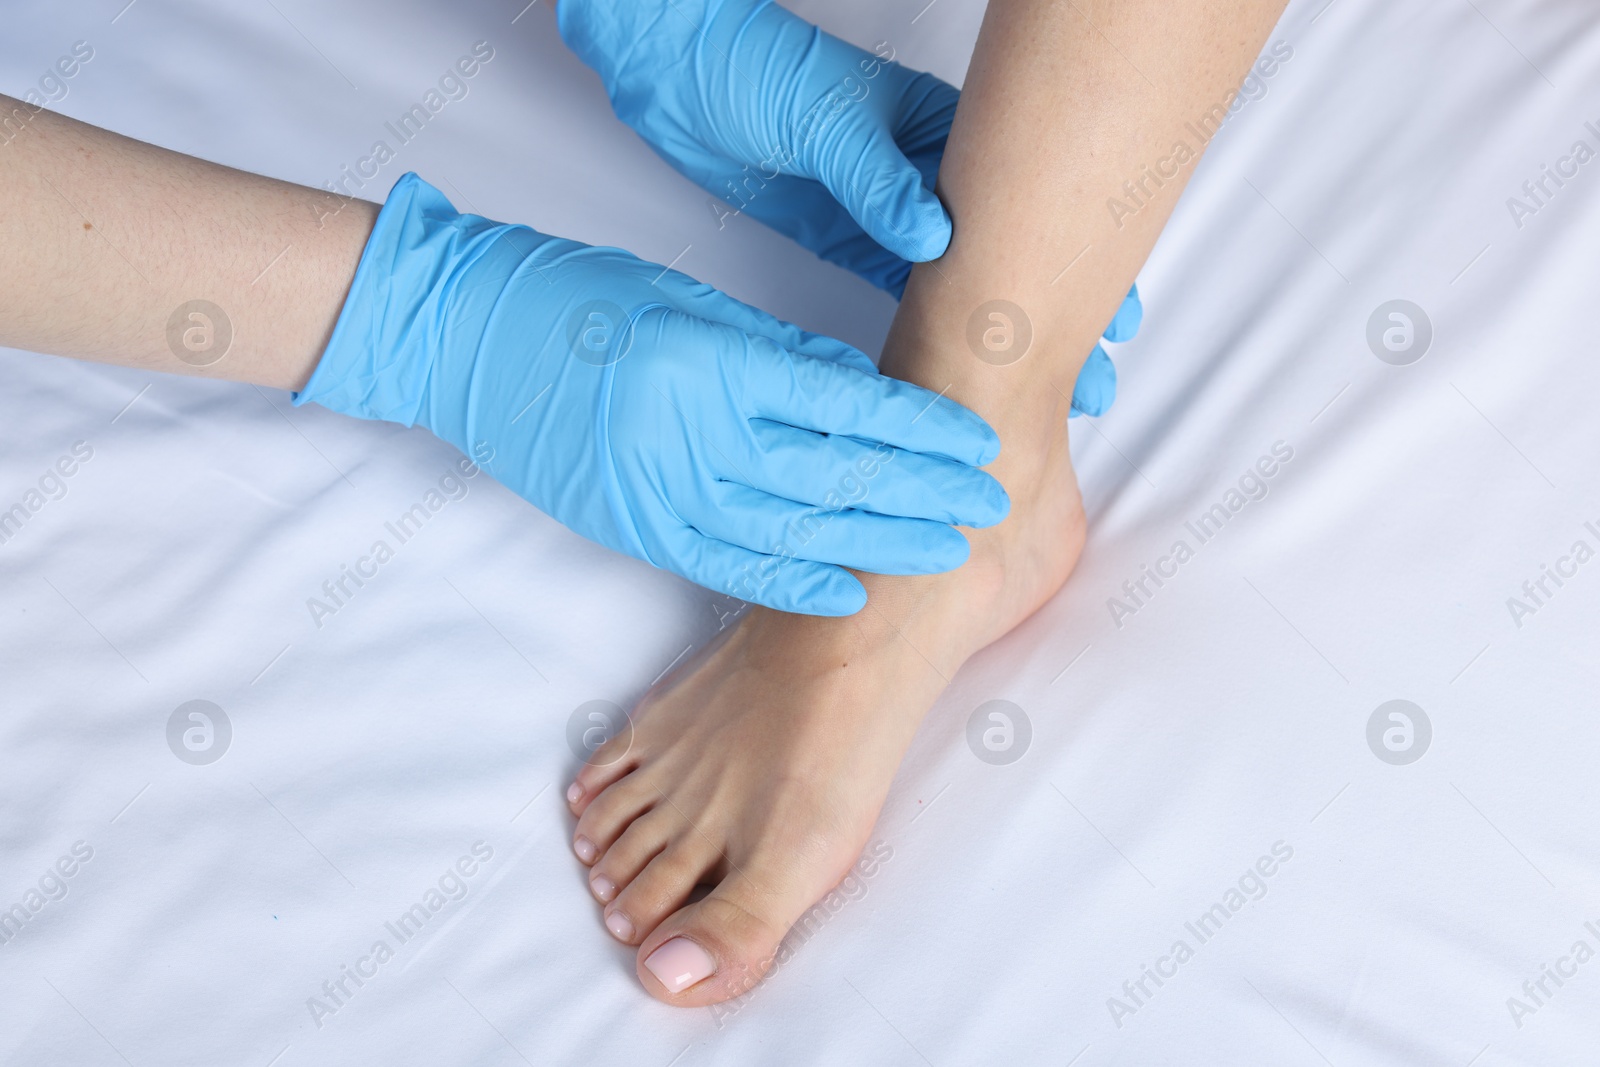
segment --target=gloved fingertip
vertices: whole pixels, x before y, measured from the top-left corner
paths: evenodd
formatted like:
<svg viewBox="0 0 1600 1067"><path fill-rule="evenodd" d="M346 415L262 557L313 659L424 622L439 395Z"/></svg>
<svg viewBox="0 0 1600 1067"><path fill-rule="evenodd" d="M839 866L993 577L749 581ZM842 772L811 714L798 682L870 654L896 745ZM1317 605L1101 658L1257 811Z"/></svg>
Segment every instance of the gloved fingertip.
<svg viewBox="0 0 1600 1067"><path fill-rule="evenodd" d="M914 220L910 234L914 246L903 257L913 262L925 262L941 258L948 249L953 235L953 225L948 213L936 195L924 186L919 186L911 214Z"/></svg>
<svg viewBox="0 0 1600 1067"><path fill-rule="evenodd" d="M957 569L965 564L970 557L971 551L970 542L954 527L944 526L922 556L918 573L929 574L943 573Z"/></svg>
<svg viewBox="0 0 1600 1067"><path fill-rule="evenodd" d="M867 593L862 583L842 567L803 562L799 571L788 570L760 596L750 599L770 609L791 613L828 617L842 617L858 613L867 604Z"/></svg>
<svg viewBox="0 0 1600 1067"><path fill-rule="evenodd" d="M1098 417L1109 409L1115 398L1117 381L1115 367L1102 347L1097 345L1082 369L1075 385L1071 407L1074 414L1079 413Z"/></svg>
<svg viewBox="0 0 1600 1067"><path fill-rule="evenodd" d="M953 231L951 220L937 196L923 185L919 174L907 164L901 164L909 169L907 180L889 198L893 203L864 203L851 210L857 221L868 234L891 253L912 263L929 261L941 257L948 249Z"/></svg>
<svg viewBox="0 0 1600 1067"><path fill-rule="evenodd" d="M808 613L833 617L853 616L867 605L867 593L861 582L841 568L830 568L831 573L812 601L812 606Z"/></svg>
<svg viewBox="0 0 1600 1067"><path fill-rule="evenodd" d="M1137 333L1142 323L1143 311L1141 300L1135 285L1130 291L1103 335L1105 340L1115 343L1131 340Z"/></svg>
<svg viewBox="0 0 1600 1067"><path fill-rule="evenodd" d="M1009 494L998 480L984 471L968 468L962 472L958 479L944 488L938 511L932 513L941 515L940 521L947 522L953 526L981 529L997 525L1008 517L1011 505Z"/></svg>
<svg viewBox="0 0 1600 1067"><path fill-rule="evenodd" d="M928 417L929 428L937 427L938 438L922 437L917 451L934 452L972 467L984 467L994 462L1001 453L1001 441L997 432L979 415L958 402L927 392L929 399L921 412Z"/></svg>
<svg viewBox="0 0 1600 1067"><path fill-rule="evenodd" d="M985 473L980 472L985 483L976 492L971 514L963 515L959 525L975 528L985 528L999 524L1008 517L1011 505L1011 501L1008 493L998 480Z"/></svg>

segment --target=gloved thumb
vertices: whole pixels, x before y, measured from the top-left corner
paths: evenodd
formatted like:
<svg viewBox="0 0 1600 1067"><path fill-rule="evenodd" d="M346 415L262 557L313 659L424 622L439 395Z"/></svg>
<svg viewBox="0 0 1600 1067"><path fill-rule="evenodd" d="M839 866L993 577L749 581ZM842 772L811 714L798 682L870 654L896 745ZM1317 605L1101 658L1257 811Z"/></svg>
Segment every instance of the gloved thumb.
<svg viewBox="0 0 1600 1067"><path fill-rule="evenodd" d="M888 131L868 116L862 107L847 113L824 152L816 176L868 235L893 254L916 263L938 258L947 250L952 234L951 220L935 193L925 185L919 169L907 159Z"/></svg>

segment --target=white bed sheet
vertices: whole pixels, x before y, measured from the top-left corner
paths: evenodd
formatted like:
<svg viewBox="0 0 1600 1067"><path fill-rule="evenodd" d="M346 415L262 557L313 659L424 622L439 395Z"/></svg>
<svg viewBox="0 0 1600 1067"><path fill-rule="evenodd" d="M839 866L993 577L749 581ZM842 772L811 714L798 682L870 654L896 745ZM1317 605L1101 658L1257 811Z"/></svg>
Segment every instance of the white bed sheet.
<svg viewBox="0 0 1600 1067"><path fill-rule="evenodd" d="M831 900L778 973L733 1009L673 1011L637 990L630 952L607 938L566 844L567 716L588 699L627 703L718 625L719 598L590 545L478 478L320 629L305 604L447 472L456 454L425 434L291 407L283 394L0 352L0 506L9 507L78 442L93 455L0 551L0 907L62 886L0 950L0 1061L17 1064L1077 1064L1580 1064L1600 1045L1600 963L1570 960L1575 941L1600 950L1596 697L1600 562L1590 561L1518 620L1507 602L1580 539L1600 549L1595 323L1600 162L1585 165L1518 226L1506 201L1600 127L1600 16L1579 0L1312 0L1294 3L1273 37L1293 51L1217 139L1141 279L1147 323L1118 356L1123 391L1113 412L1073 431L1093 531L1081 565L1060 597L962 672L917 737L877 828L875 873ZM80 40L93 47L58 106L70 114L174 148L312 185L335 177L479 40L495 57L365 191L376 200L403 169L417 169L469 208L665 261L808 326L876 348L893 313L890 300L742 218L727 222L610 116L596 80L561 47L546 5L521 3L100 0L72 5L6 5L0 90L22 94ZM798 3L828 28L959 81L982 10L977 0ZM1434 336L1421 362L1389 366L1368 350L1367 319L1394 298L1425 308ZM1024 708L1033 740L1013 765L980 762L965 742L968 715L995 698ZM196 698L223 707L234 732L223 759L190 766L167 747L168 716ZM1424 708L1433 738L1420 761L1391 766L1368 749L1368 717L1392 698ZM1293 458L1205 545L1186 528L1279 441ZM473 848L493 854L405 944L386 928ZM1187 928L1274 847L1292 854L1204 944ZM1107 603L1181 538L1197 551L1131 615ZM383 939L395 956L320 1020L307 1003ZM1194 954L1136 1000L1122 988L1182 939ZM1522 987L1565 956L1575 974L1534 1002Z"/></svg>

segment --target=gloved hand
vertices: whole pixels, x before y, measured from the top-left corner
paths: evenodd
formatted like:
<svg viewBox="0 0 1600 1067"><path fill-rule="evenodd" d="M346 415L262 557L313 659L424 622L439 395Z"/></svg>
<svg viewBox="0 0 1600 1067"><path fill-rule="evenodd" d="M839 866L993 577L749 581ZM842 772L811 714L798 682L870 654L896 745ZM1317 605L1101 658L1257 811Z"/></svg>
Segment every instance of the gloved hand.
<svg viewBox="0 0 1600 1067"><path fill-rule="evenodd" d="M941 256L951 240L951 220L933 191L959 93L934 75L904 69L886 44L872 54L830 35L769 0L559 0L556 14L563 40L600 75L616 114L677 170L731 206L723 215L746 213L899 298L912 265ZM1103 347L1095 346L1073 390L1072 413L1102 414L1115 399L1116 372ZM1131 339L1143 314L1135 287L1104 336L1110 342Z"/></svg>
<svg viewBox="0 0 1600 1067"><path fill-rule="evenodd" d="M968 543L950 524L983 527L1002 520L1010 503L999 483L977 468L998 455L999 439L984 421L964 407L910 384L879 376L866 356L839 341L807 333L687 277L616 249L598 248L456 212L439 191L409 173L398 181L377 220L327 350L296 404L312 400L347 415L422 425L477 459L489 472L550 516L589 538L719 591L782 610L828 615L852 614L865 604L865 589L843 567L888 574L933 573L957 567L967 559Z"/></svg>

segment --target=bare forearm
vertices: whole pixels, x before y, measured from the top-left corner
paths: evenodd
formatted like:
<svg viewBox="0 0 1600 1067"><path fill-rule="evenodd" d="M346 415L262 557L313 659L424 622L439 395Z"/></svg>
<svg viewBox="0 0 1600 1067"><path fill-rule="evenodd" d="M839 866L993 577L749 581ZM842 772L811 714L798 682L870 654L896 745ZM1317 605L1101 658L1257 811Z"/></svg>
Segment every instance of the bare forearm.
<svg viewBox="0 0 1600 1067"><path fill-rule="evenodd" d="M0 244L7 252L0 260L0 345L104 362L296 389L305 383L325 347L372 226L378 206L196 160L0 96L0 117L11 118L0 137Z"/></svg>

